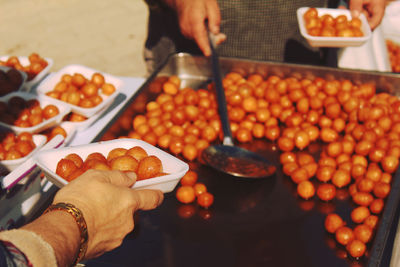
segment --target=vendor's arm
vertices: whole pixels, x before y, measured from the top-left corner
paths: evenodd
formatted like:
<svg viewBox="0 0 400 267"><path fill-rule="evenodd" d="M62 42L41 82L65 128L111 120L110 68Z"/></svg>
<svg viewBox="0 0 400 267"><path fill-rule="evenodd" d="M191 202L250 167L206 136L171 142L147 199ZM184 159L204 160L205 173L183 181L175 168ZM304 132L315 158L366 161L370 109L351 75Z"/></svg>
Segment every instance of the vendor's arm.
<svg viewBox="0 0 400 267"><path fill-rule="evenodd" d="M353 16L358 17L360 13L364 13L368 21L371 28L372 29L376 28L381 22L384 15L385 8L386 4L386 0L350 0L349 7L351 11Z"/></svg>
<svg viewBox="0 0 400 267"><path fill-rule="evenodd" d="M47 244L49 244L54 251L55 256L58 266L71 266L76 257L80 244L80 234L79 229L73 217L65 211L54 211L43 215L33 222L21 228L34 233L41 237ZM25 252L28 259L30 259L38 252L34 251L30 252L23 249L21 250ZM15 244L20 248L20 244ZM36 249L37 247L30 247Z"/></svg>
<svg viewBox="0 0 400 267"><path fill-rule="evenodd" d="M207 26L213 34L218 34L220 30L220 23L221 17L218 4L216 0L161 0L163 1L177 12L181 32L186 37L190 39L194 39L205 56L209 56L211 52L208 39ZM208 21L208 25L206 25L206 21Z"/></svg>
<svg viewBox="0 0 400 267"><path fill-rule="evenodd" d="M134 184L135 179L118 171L100 171L90 170L57 192L52 203L70 203L79 209L82 213L87 225L89 240L85 259L96 257L119 246L127 234L133 230L134 226L133 215L135 211L153 209L160 205L163 199L163 194L156 190L133 190L129 188ZM70 266L75 259L80 246L80 230L73 216L67 212L55 210L42 215L37 219L18 230L7 231L0 233L0 239L11 242L18 247L35 267L40 266L51 266L49 261L57 262L57 266ZM49 260L44 265L40 263L45 259ZM32 241L28 243L27 238Z"/></svg>

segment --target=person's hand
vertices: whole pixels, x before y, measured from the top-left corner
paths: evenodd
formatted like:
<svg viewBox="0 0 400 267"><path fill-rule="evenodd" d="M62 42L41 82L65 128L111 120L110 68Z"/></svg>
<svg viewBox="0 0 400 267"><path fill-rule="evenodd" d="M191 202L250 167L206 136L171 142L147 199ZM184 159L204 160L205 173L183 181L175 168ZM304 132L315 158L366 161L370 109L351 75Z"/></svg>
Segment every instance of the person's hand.
<svg viewBox="0 0 400 267"><path fill-rule="evenodd" d="M218 4L216 0L175 0L174 5L178 16L180 28L181 31L184 36L190 39L194 39L205 56L209 56L211 53L208 37L208 30L214 34L219 34L221 17ZM206 21L208 21L208 25L206 25Z"/></svg>
<svg viewBox="0 0 400 267"><path fill-rule="evenodd" d="M375 29L380 23L384 15L385 8L386 2L385 0L350 0L349 7L350 10L352 14L352 16L357 17L362 13L365 15L368 21L371 28L371 29Z"/></svg>
<svg viewBox="0 0 400 267"><path fill-rule="evenodd" d="M88 248L85 258L87 259L96 257L119 246L127 234L133 230L134 226L133 214L138 210L147 210L154 209L162 203L163 199L163 195L161 191L155 190L134 190L129 188L135 183L136 179L135 175L127 175L119 171L105 171L89 170L58 191L54 198L53 203L64 202L73 204L82 211L87 224L89 237Z"/></svg>

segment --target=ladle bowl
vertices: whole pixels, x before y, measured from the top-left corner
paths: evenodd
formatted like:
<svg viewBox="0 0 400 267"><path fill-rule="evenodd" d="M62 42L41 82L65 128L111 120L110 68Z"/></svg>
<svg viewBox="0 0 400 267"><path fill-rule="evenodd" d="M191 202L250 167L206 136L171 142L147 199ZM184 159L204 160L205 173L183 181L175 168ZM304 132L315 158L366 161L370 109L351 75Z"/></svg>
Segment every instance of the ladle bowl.
<svg viewBox="0 0 400 267"><path fill-rule="evenodd" d="M241 177L254 178L258 178L267 177L272 175L276 172L276 167L257 154L245 149L236 146L220 145L214 145L205 149L202 154L203 160L209 165L219 170L234 176Z"/></svg>
<svg viewBox="0 0 400 267"><path fill-rule="evenodd" d="M211 33L209 33L209 39L212 53L211 57L214 82L217 96L218 110L224 135L223 144L213 145L203 150L202 155L203 161L213 168L237 177L248 178L263 178L268 177L274 174L277 168L265 158L253 152L234 145L228 117L226 100L221 78L218 56L216 50L215 36Z"/></svg>

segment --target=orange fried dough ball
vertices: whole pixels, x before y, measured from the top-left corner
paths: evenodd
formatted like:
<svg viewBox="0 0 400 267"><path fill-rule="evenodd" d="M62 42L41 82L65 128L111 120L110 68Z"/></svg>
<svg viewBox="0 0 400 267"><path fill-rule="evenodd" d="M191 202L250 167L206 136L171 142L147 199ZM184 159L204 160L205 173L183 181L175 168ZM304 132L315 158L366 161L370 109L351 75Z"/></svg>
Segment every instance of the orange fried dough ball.
<svg viewBox="0 0 400 267"><path fill-rule="evenodd" d="M163 168L161 160L157 157L153 155L150 155L140 160L137 171L137 176L139 181L140 180L147 179L155 176L163 172Z"/></svg>
<svg viewBox="0 0 400 267"><path fill-rule="evenodd" d="M330 233L335 233L337 229L338 229L343 226L345 224L343 220L338 214L332 213L330 214L328 214L325 220L325 229Z"/></svg>
<svg viewBox="0 0 400 267"><path fill-rule="evenodd" d="M112 158L112 160L110 162L110 166L112 170L118 170L132 172L137 172L139 164L138 160L129 155L121 155L123 156L119 156Z"/></svg>
<svg viewBox="0 0 400 267"><path fill-rule="evenodd" d="M315 188L313 184L310 181L306 180L301 182L300 182L297 187L297 191L300 196L305 199L308 199L314 196L315 192Z"/></svg>
<svg viewBox="0 0 400 267"><path fill-rule="evenodd" d="M78 168L72 160L66 159L64 158L59 161L56 168L56 174L65 179L66 180L68 180L68 178L72 173L78 169Z"/></svg>

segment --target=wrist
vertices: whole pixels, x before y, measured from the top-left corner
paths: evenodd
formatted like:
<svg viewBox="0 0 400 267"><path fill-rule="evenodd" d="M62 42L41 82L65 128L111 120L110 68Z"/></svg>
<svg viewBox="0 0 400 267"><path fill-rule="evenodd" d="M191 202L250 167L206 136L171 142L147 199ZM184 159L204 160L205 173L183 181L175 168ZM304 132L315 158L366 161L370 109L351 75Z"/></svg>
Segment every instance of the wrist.
<svg viewBox="0 0 400 267"><path fill-rule="evenodd" d="M85 256L87 250L88 244L88 234L87 225L84 217L80 209L69 203L59 202L60 203L53 204L48 207L44 213L45 214L51 212L55 212L59 213L61 212L73 219L79 231L79 246L73 264L75 265L81 261Z"/></svg>
<svg viewBox="0 0 400 267"><path fill-rule="evenodd" d="M57 262L57 266L71 266L80 245L80 233L73 217L67 213L62 211L55 211L50 213L44 214L32 222L20 228L26 230L33 232L38 235L48 244L52 247Z"/></svg>

